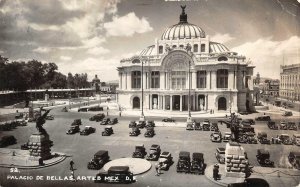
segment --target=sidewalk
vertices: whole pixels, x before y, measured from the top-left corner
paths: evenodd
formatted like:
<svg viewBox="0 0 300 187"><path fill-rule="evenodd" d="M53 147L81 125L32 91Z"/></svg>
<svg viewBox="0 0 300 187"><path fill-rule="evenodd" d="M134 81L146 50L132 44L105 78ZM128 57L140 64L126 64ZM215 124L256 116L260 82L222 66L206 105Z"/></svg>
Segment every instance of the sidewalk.
<svg viewBox="0 0 300 187"><path fill-rule="evenodd" d="M28 150L12 149L5 148L1 148L0 151L0 167L9 168L13 167L17 167L19 169L35 169L47 167L58 164L66 159L67 155L60 153L55 152L51 154L56 156L52 158L47 160L44 160L44 165L40 166L38 161L32 160L29 159L30 155Z"/></svg>
<svg viewBox="0 0 300 187"><path fill-rule="evenodd" d="M264 179L268 182L270 186L275 187L288 187L292 186L290 184L286 184L287 181L292 181L295 183L292 185L297 186L300 182L300 171L295 169L276 168L262 167L253 167L253 172L249 178L260 178ZM221 177L221 179L216 181L213 179L213 169L214 165L211 165L206 168L205 173L206 178L220 186L224 186L227 187L228 184L232 183L236 183L243 182L244 178L225 177L225 165L223 164L219 164L219 173ZM288 179L290 180L285 180Z"/></svg>

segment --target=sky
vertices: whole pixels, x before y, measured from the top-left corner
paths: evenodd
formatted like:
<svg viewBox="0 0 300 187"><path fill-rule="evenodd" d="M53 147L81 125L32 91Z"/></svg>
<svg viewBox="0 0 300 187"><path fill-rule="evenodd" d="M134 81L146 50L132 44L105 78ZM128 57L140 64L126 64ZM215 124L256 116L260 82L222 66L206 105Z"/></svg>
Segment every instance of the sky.
<svg viewBox="0 0 300 187"><path fill-rule="evenodd" d="M179 16L181 12L180 5L186 5L186 12L188 16L188 22L199 26L210 36L212 41L222 43L233 51L245 56L255 66L254 73L259 72L262 77L279 78L281 65L300 63L300 0L194 0L190 1L162 0L41 0L0 0L0 55L7 57L12 60L22 60L26 61L34 59L44 62L55 62L62 73L88 73L90 81L96 73L102 81L118 80L118 73L116 69L121 59L135 54L150 45L154 44L155 38L160 38L166 28L179 22Z"/></svg>

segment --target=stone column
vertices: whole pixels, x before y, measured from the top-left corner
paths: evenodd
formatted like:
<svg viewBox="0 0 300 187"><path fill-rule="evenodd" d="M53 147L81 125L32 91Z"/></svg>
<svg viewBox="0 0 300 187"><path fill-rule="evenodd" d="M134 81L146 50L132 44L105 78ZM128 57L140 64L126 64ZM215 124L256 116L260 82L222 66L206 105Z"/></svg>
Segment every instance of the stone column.
<svg viewBox="0 0 300 187"><path fill-rule="evenodd" d="M173 95L170 95L170 111L174 110L173 109Z"/></svg>
<svg viewBox="0 0 300 187"><path fill-rule="evenodd" d="M198 96L198 94L195 94L195 110L198 111L199 109Z"/></svg>
<svg viewBox="0 0 300 187"><path fill-rule="evenodd" d="M196 71L194 71L190 74L192 74L192 78L191 89L196 89L196 80L197 82L196 78L197 80Z"/></svg>
<svg viewBox="0 0 300 187"><path fill-rule="evenodd" d="M165 110L165 95L162 95L162 109Z"/></svg>
<svg viewBox="0 0 300 187"><path fill-rule="evenodd" d="M122 73L119 73L119 89L122 90L122 77L123 79Z"/></svg>
<svg viewBox="0 0 300 187"><path fill-rule="evenodd" d="M131 72L128 72L127 83L127 90L131 90L132 89L131 86Z"/></svg>
<svg viewBox="0 0 300 187"><path fill-rule="evenodd" d="M180 111L182 111L182 95L180 95Z"/></svg>

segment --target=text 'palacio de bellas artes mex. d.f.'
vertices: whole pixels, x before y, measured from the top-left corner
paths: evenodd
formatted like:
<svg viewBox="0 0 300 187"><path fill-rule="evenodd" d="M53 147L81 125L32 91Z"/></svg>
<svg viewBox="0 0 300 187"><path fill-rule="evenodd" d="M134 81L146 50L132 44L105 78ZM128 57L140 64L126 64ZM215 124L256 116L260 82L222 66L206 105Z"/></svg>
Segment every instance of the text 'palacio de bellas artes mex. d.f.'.
<svg viewBox="0 0 300 187"><path fill-rule="evenodd" d="M253 94L252 78L254 66L250 66L245 57L231 51L224 45L215 41L211 41L209 36L199 26L189 23L185 11L185 6L182 6L182 12L178 23L165 29L160 39L156 39L154 44L141 51L140 54L126 59L122 59L118 67L119 78L118 101L122 108L133 109L141 109L143 100L144 109L154 110L187 111L189 104L189 95L191 96L190 101L190 109L194 111L205 111L209 110L234 112L239 111L249 111L253 110L252 102ZM142 95L142 85L143 87L143 98Z"/></svg>

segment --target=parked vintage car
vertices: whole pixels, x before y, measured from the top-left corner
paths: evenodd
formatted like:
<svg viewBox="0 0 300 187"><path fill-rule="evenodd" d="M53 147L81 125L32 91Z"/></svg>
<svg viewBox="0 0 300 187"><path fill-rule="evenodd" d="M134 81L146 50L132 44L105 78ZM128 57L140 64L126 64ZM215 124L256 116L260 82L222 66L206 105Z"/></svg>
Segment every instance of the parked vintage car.
<svg viewBox="0 0 300 187"><path fill-rule="evenodd" d="M15 120L15 122L17 125L18 126L27 126L27 121L26 121L23 119L17 119L19 120Z"/></svg>
<svg viewBox="0 0 300 187"><path fill-rule="evenodd" d="M147 121L145 126L146 128L151 127L155 127L155 125L154 121Z"/></svg>
<svg viewBox="0 0 300 187"><path fill-rule="evenodd" d="M299 170L300 170L300 152L290 152L288 156L288 159L291 165L295 168Z"/></svg>
<svg viewBox="0 0 300 187"><path fill-rule="evenodd" d="M204 120L202 124L202 127L203 131L210 131L210 121L208 120Z"/></svg>
<svg viewBox="0 0 300 187"><path fill-rule="evenodd" d="M244 121L243 119L241 123L244 124L255 125L255 121L252 119L244 119Z"/></svg>
<svg viewBox="0 0 300 187"><path fill-rule="evenodd" d="M245 133L245 134L247 138L247 142L245 143L252 144L257 144L258 142L255 136L256 134L252 132L249 132Z"/></svg>
<svg viewBox="0 0 300 187"><path fill-rule="evenodd" d="M281 115L287 117L289 116L292 116L294 114L290 111L286 111Z"/></svg>
<svg viewBox="0 0 300 187"><path fill-rule="evenodd" d="M203 153L198 153L196 152L192 154L192 160L191 165L190 172L196 174L202 174L202 175L204 174L205 166L204 160Z"/></svg>
<svg viewBox="0 0 300 187"><path fill-rule="evenodd" d="M218 124L216 123L211 123L210 130L213 131L219 131Z"/></svg>
<svg viewBox="0 0 300 187"><path fill-rule="evenodd" d="M288 123L285 121L281 121L279 127L281 130L288 130Z"/></svg>
<svg viewBox="0 0 300 187"><path fill-rule="evenodd" d="M186 126L186 130L194 130L194 123L192 122L187 122Z"/></svg>
<svg viewBox="0 0 300 187"><path fill-rule="evenodd" d="M148 127L146 130L145 134L143 135L146 137L153 137L155 134L154 128L152 127Z"/></svg>
<svg viewBox="0 0 300 187"><path fill-rule="evenodd" d="M96 152L90 162L88 162L87 168L89 169L98 170L102 168L109 160L110 158L108 154L108 151L104 150L99 150L101 151Z"/></svg>
<svg viewBox="0 0 300 187"><path fill-rule="evenodd" d="M78 108L78 112L87 112L88 110L88 108L84 107L82 108Z"/></svg>
<svg viewBox="0 0 300 187"><path fill-rule="evenodd" d="M89 110L90 111L103 111L103 107L97 106L92 106L94 107L90 107Z"/></svg>
<svg viewBox="0 0 300 187"><path fill-rule="evenodd" d="M135 150L132 155L133 158L144 158L147 154L147 153L143 144L139 145L138 144L135 148Z"/></svg>
<svg viewBox="0 0 300 187"><path fill-rule="evenodd" d="M165 170L165 171L169 169L169 168L173 163L173 158L170 152L167 152L165 151L161 153L159 157L159 162L163 164L162 165L161 170Z"/></svg>
<svg viewBox="0 0 300 187"><path fill-rule="evenodd" d="M129 128L132 128L137 126L136 122L134 121L130 121L129 126Z"/></svg>
<svg viewBox="0 0 300 187"><path fill-rule="evenodd" d="M215 154L216 158L220 164L225 164L225 149L226 148L220 147L216 149L217 152Z"/></svg>
<svg viewBox="0 0 300 187"><path fill-rule="evenodd" d="M255 118L256 121L271 121L271 117L266 115L262 116L260 116Z"/></svg>
<svg viewBox="0 0 300 187"><path fill-rule="evenodd" d="M108 125L110 121L110 118L103 118L101 122L100 121L100 125Z"/></svg>
<svg viewBox="0 0 300 187"><path fill-rule="evenodd" d="M114 125L118 123L118 119L116 118L112 118L114 119L110 120L108 124L110 125Z"/></svg>
<svg viewBox="0 0 300 187"><path fill-rule="evenodd" d="M220 131L216 131L212 133L211 132L210 138L212 142L221 142L222 140L222 135Z"/></svg>
<svg viewBox="0 0 300 187"><path fill-rule="evenodd" d="M79 125L74 125L76 126L71 126L69 130L66 131L66 134L70 134L68 135L73 134L80 132L80 130Z"/></svg>
<svg viewBox="0 0 300 187"><path fill-rule="evenodd" d="M258 133L257 137L258 141L262 144L269 144L272 142L268 139L267 138L267 133L265 132L261 132L259 133Z"/></svg>
<svg viewBox="0 0 300 187"><path fill-rule="evenodd" d="M17 142L16 138L12 135L5 135L7 136L3 136L0 141L0 146L1 148L4 147L11 145L18 143Z"/></svg>
<svg viewBox="0 0 300 187"><path fill-rule="evenodd" d="M262 149L258 149L257 152L257 153L256 157L259 164L264 167L274 167L274 162L270 160L270 153L266 150Z"/></svg>
<svg viewBox="0 0 300 187"><path fill-rule="evenodd" d="M292 139L293 144L298 145L296 146L300 146L300 134L293 134Z"/></svg>
<svg viewBox="0 0 300 187"><path fill-rule="evenodd" d="M289 135L287 134L282 134L278 136L280 140L281 140L283 144L288 145L292 145L293 143Z"/></svg>
<svg viewBox="0 0 300 187"><path fill-rule="evenodd" d="M105 116L103 113L98 113L100 114L97 114L89 118L90 121L96 121L97 122L102 121Z"/></svg>
<svg viewBox="0 0 300 187"><path fill-rule="evenodd" d="M137 136L141 133L139 128L135 127L133 127L131 132L129 132L129 135L132 136Z"/></svg>
<svg viewBox="0 0 300 187"><path fill-rule="evenodd" d="M271 140L272 144L281 144L282 142L283 141L279 138L278 134L277 137L272 137Z"/></svg>
<svg viewBox="0 0 300 187"><path fill-rule="evenodd" d="M82 125L81 119L76 119L72 122L71 126Z"/></svg>
<svg viewBox="0 0 300 187"><path fill-rule="evenodd" d="M90 126L85 126L85 127L80 133L80 135L88 135L92 133L95 133L96 129Z"/></svg>
<svg viewBox="0 0 300 187"><path fill-rule="evenodd" d="M231 140L232 140L232 133L230 132L225 132L223 138L223 142L227 142Z"/></svg>
<svg viewBox="0 0 300 187"><path fill-rule="evenodd" d="M179 154L179 158L177 164L177 170L175 171L179 172L183 172L188 173L190 172L190 165L191 167L190 158L190 152L184 151L180 151Z"/></svg>
<svg viewBox="0 0 300 187"><path fill-rule="evenodd" d="M112 126L106 126L104 129L103 133L102 131L102 136L111 136L109 135L114 134Z"/></svg>
<svg viewBox="0 0 300 187"><path fill-rule="evenodd" d="M245 182L235 183L230 183L226 186L231 187L269 187L269 185L267 181L263 179L259 178L247 178L243 181Z"/></svg>
<svg viewBox="0 0 300 187"><path fill-rule="evenodd" d="M154 144L152 145L151 145L149 153L146 157L146 159L152 161L156 161L158 160L161 153L161 150L159 145Z"/></svg>
<svg viewBox="0 0 300 187"><path fill-rule="evenodd" d="M202 128L200 122L196 122L195 120L194 125L194 130L202 130Z"/></svg>
<svg viewBox="0 0 300 187"><path fill-rule="evenodd" d="M137 125L138 128L144 128L146 124L146 122L142 120L140 120Z"/></svg>
<svg viewBox="0 0 300 187"><path fill-rule="evenodd" d="M162 122L174 122L176 121L172 118L166 118L162 119Z"/></svg>
<svg viewBox="0 0 300 187"><path fill-rule="evenodd" d="M135 180L133 176L133 173L130 171L129 166L111 166L108 170L107 172L98 172L100 173L96 174L95 181L93 182L98 183L126 183L126 184L134 182Z"/></svg>
<svg viewBox="0 0 300 187"><path fill-rule="evenodd" d="M287 127L288 125L288 130L293 130L297 131L298 130L297 126L295 122L288 122Z"/></svg>
<svg viewBox="0 0 300 187"><path fill-rule="evenodd" d="M268 121L268 123L267 124L270 129L274 130L278 130L279 129L278 125L276 125L275 121Z"/></svg>

